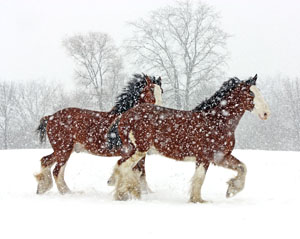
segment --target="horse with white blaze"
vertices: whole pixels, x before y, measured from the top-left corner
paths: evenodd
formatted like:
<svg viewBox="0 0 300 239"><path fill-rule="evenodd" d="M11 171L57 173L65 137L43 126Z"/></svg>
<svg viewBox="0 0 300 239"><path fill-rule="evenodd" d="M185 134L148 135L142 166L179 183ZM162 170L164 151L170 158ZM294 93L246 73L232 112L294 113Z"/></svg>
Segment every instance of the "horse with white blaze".
<svg viewBox="0 0 300 239"><path fill-rule="evenodd" d="M138 171L132 170L136 165L146 154L149 150L153 148L160 154L166 157L182 161L195 161L196 170L192 178L190 200L192 202L204 202L201 195L201 189L205 176L210 164L217 165L237 172L237 176L229 180L226 196L231 197L235 195L244 188L247 170L245 164L232 155L235 144L235 131L243 115L247 111L257 114L260 119L265 120L269 117L270 111L259 90L256 86L257 75L246 80L242 81L235 77L223 83L220 89L211 97L205 100L193 110L189 111L177 110L149 104L141 104L129 110L120 117L118 124L118 134L122 141L121 152L121 157L114 169L114 176L116 180L116 187L114 196L116 200L126 200L132 196L138 198L141 196L141 183Z"/></svg>

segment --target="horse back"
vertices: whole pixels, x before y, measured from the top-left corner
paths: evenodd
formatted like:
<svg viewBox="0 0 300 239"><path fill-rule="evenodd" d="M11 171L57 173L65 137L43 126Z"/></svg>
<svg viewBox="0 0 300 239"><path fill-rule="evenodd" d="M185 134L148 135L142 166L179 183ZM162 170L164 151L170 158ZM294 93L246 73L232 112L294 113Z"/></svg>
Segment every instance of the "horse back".
<svg viewBox="0 0 300 239"><path fill-rule="evenodd" d="M191 112L172 109L153 105L143 104L143 105L136 107L122 115L119 126L119 130L122 141L126 143L129 139L129 134L133 135L137 148L141 151L148 151L152 146L160 153L167 157L179 160L183 160L187 157L192 157L196 155L196 150L192 150L193 142L198 142L196 129L199 122L195 113ZM125 131L122 137L120 131Z"/></svg>
<svg viewBox="0 0 300 239"><path fill-rule="evenodd" d="M72 146L76 143L80 143L89 151L96 154L98 152L98 148L104 145L106 143L104 138L105 134L115 117L108 112L102 112L76 108L65 108L53 114L48 116L47 130L47 134L50 142L53 148L62 147L68 147L68 145Z"/></svg>

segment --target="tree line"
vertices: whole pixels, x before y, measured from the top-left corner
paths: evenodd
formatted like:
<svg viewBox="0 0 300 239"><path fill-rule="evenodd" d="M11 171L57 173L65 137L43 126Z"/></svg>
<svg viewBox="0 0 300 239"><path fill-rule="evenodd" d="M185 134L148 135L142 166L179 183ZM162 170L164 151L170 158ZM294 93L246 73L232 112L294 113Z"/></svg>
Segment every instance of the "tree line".
<svg viewBox="0 0 300 239"><path fill-rule="evenodd" d="M31 148L48 147L48 145L39 145L38 136L35 131L41 118L45 115L50 114L67 107L73 107L86 108L95 110L99 110L98 101L83 88L70 91L65 90L63 86L57 83L40 81L33 81L22 83L0 82L0 149L12 149ZM258 86L270 106L271 112L271 117L266 121L261 121L258 117L247 112L241 121L237 129L236 143L238 148L253 149L276 150L300 150L300 88L299 79L293 79L278 76L266 79L259 79ZM192 108L217 90L225 79L221 82L211 84L209 90L195 98ZM107 111L114 105L114 100L107 90L104 99ZM171 107L175 108L176 102L167 102Z"/></svg>

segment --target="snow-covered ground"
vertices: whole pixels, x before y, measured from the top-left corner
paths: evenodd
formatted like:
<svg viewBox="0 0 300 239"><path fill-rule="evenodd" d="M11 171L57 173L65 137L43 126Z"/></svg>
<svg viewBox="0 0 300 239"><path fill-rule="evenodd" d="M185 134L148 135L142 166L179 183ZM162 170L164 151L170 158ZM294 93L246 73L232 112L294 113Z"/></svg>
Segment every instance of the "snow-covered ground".
<svg viewBox="0 0 300 239"><path fill-rule="evenodd" d="M225 238L300 238L300 199L300 152L279 152L239 150L234 151L234 155L246 164L248 169L245 189L239 194L231 199L226 199L225 195L227 187L226 180L235 175L233 171L211 166L204 183L202 194L204 199L211 202L204 204L196 204L188 203L190 182L194 169L194 163L188 162L179 162L155 155L148 156L146 162L148 182L154 193L143 195L141 201L135 200L120 202L113 200L113 189L106 184L117 158L105 158L93 156L86 154L72 154L65 172L66 181L73 192L71 195L60 195L55 187L43 196L35 194L37 184L32 174L39 171L39 159L51 150L9 150L0 152L1 169L0 174L0 238L106 238Z"/></svg>

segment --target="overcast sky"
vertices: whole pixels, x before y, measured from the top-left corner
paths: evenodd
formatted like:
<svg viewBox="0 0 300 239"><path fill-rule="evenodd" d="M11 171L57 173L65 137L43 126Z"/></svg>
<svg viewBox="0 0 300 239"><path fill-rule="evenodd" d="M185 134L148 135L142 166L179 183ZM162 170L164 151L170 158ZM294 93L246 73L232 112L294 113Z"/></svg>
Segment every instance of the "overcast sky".
<svg viewBox="0 0 300 239"><path fill-rule="evenodd" d="M0 80L30 80L41 79L71 82L74 65L62 46L62 39L75 33L84 33L90 31L99 31L109 33L119 45L129 33L126 22L135 20L146 15L150 11L174 2L171 0L61 0L0 0ZM205 0L221 14L223 29L232 36L228 41L228 49L230 53L230 59L227 70L227 76L237 76L242 79L256 73L261 77L275 76L279 74L292 77L300 76L300 1L295 0Z"/></svg>

